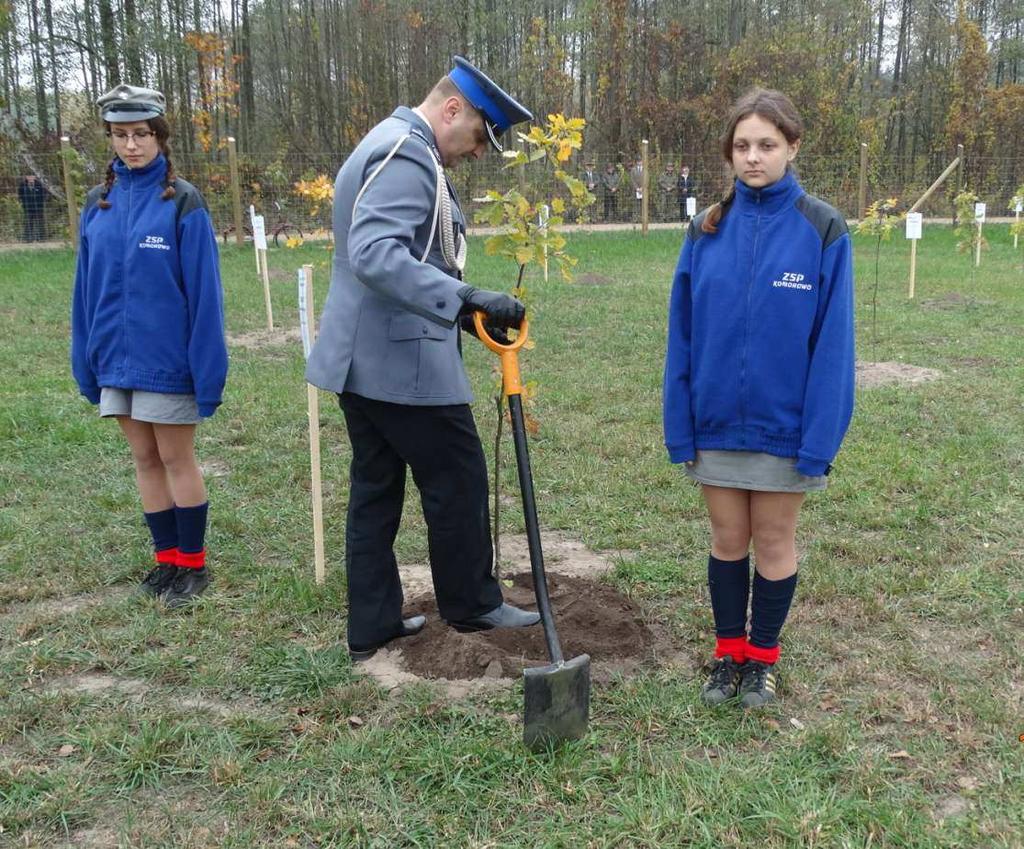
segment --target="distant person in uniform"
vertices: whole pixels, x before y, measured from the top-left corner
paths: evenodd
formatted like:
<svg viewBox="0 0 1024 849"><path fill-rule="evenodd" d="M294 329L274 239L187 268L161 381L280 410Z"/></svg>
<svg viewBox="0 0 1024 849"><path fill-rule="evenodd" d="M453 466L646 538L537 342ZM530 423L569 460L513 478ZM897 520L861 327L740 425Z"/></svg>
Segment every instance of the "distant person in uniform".
<svg viewBox="0 0 1024 849"><path fill-rule="evenodd" d="M594 193L597 188L599 180L599 175L596 170L596 166L594 160L588 160L581 174L580 178L589 192Z"/></svg>
<svg viewBox="0 0 1024 849"><path fill-rule="evenodd" d="M100 416L115 418L131 450L144 517L152 536L155 564L143 580L140 588L172 608L187 605L208 587L212 575L206 564L207 492L194 450L197 425L214 414L221 402L228 366L222 292L215 232L204 200L196 188L176 175L171 159L164 96L157 90L121 84L97 100L113 153L104 182L89 191L82 211L72 313L72 369L82 395L98 406Z"/></svg>
<svg viewBox="0 0 1024 849"><path fill-rule="evenodd" d="M700 698L711 706L735 699L745 708L759 708L775 700L781 633L797 587L796 528L805 493L823 489L853 414L855 364L852 247L844 217L833 207L803 191L791 167L804 135L802 121L791 100L779 91L753 89L735 103L722 140L722 152L735 177L727 196L691 221L672 284L663 395L665 442L671 462L684 465L686 474L701 487L712 527L707 576L716 636L714 660ZM751 544L755 561L751 580Z"/></svg>
<svg viewBox="0 0 1024 849"><path fill-rule="evenodd" d="M663 220L669 221L675 204L675 197L677 177L673 164L669 162L658 178L659 199L658 203Z"/></svg>
<svg viewBox="0 0 1024 849"><path fill-rule="evenodd" d="M588 159L585 166L580 175L580 178L589 192L596 195L600 179L600 175L596 169L596 162L592 159Z"/></svg>
<svg viewBox="0 0 1024 849"><path fill-rule="evenodd" d="M29 173L20 180L17 189L18 199L23 211L23 241L28 242L40 241L44 240L46 231L45 218L45 207L49 194L35 174Z"/></svg>
<svg viewBox="0 0 1024 849"><path fill-rule="evenodd" d="M455 56L455 66L414 109L401 106L365 136L340 169L334 186L333 223L336 248L331 285L306 373L310 383L338 394L352 447L346 541L349 653L354 661L365 660L393 639L418 633L426 624L423 616L402 619L403 594L393 547L403 507L407 469L419 490L426 524L435 595L441 618L459 631L532 626L540 615L506 604L494 575L485 458L469 404L473 397L461 358L460 327L476 310L484 313L493 336L520 325L526 308L511 295L476 288L463 282L465 217L446 171L468 159L479 159L490 146L501 152L499 136L515 124L532 119L532 114L464 58Z"/></svg>
<svg viewBox="0 0 1024 849"><path fill-rule="evenodd" d="M601 178L601 184L603 188L603 216L605 222L610 222L616 219L617 215L619 191L621 187L622 179L621 171L614 162L608 162Z"/></svg>
<svg viewBox="0 0 1024 849"><path fill-rule="evenodd" d="M642 208L644 188L644 167L641 159L637 158L629 173L630 180L632 184L634 200L634 221L640 221L642 216Z"/></svg>
<svg viewBox="0 0 1024 849"><path fill-rule="evenodd" d="M680 169L677 182L677 198L679 206L680 221L686 221L688 217L687 212L687 199L692 197L696 199L696 184L688 166L684 164Z"/></svg>

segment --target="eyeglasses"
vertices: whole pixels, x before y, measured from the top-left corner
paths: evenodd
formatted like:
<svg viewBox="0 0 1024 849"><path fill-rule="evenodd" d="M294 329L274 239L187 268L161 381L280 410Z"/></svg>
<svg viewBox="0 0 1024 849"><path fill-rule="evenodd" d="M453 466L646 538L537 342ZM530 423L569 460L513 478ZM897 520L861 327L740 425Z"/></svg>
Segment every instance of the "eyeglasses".
<svg viewBox="0 0 1024 849"><path fill-rule="evenodd" d="M133 139L137 144L141 144L147 141L156 135L152 130L140 130L131 132L113 132L109 133L110 137L119 143L126 144Z"/></svg>

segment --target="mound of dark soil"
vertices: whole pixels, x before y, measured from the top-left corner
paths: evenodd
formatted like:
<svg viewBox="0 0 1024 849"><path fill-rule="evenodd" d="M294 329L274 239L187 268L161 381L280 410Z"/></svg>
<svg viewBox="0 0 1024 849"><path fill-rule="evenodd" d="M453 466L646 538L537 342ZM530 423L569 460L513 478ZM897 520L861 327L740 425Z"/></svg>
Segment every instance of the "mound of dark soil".
<svg viewBox="0 0 1024 849"><path fill-rule="evenodd" d="M428 615L428 624L419 635L400 641L404 668L421 677L438 679L519 678L524 667L548 665L549 661L542 625L524 629L500 629L469 634L458 633L438 619L432 594L424 594L406 603L406 615L421 613ZM632 670L648 657L654 644L654 636L645 623L640 607L611 586L584 578L549 573L548 584L554 616L564 656L568 659L585 653L608 669ZM536 607L531 574L526 573L506 576L514 585L503 587L506 602L534 611Z"/></svg>

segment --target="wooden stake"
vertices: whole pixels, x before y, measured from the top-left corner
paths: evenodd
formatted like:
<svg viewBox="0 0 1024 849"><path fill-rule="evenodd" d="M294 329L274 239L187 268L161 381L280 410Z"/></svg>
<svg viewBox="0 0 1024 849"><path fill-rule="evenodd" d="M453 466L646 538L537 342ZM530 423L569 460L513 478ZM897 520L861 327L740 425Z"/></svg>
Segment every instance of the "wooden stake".
<svg viewBox="0 0 1024 849"><path fill-rule="evenodd" d="M947 167L942 173L925 192L914 204L909 211L916 212L920 207L931 195L935 190L941 186L949 176L961 163L961 159L958 155Z"/></svg>
<svg viewBox="0 0 1024 849"><path fill-rule="evenodd" d="M649 212L649 194L648 187L650 182L648 169L649 163L649 141L646 139L642 139L642 177L641 190L642 194L641 203L642 234L645 238L648 232Z"/></svg>
<svg viewBox="0 0 1024 849"><path fill-rule="evenodd" d="M241 198L238 168L236 142L234 137L228 137L229 168L233 206L234 223L236 236L236 244L240 246L244 244L244 235Z"/></svg>
<svg viewBox="0 0 1024 849"><path fill-rule="evenodd" d="M256 261L257 276L261 275L261 260L259 246L255 237L255 222L256 216L254 204L250 204L249 210L250 224L253 231L253 242Z"/></svg>
<svg viewBox="0 0 1024 849"><path fill-rule="evenodd" d="M267 253L266 249L260 249L259 253L261 256L261 273L263 285L267 323L268 330L273 330L273 315L270 290L269 277L269 272L267 262Z"/></svg>
<svg viewBox="0 0 1024 849"><path fill-rule="evenodd" d="M60 140L62 152L64 184L69 221L69 230L73 248L77 250L79 243L79 217L74 184L72 178L69 161L71 149L69 137L63 135Z"/></svg>
<svg viewBox="0 0 1024 849"><path fill-rule="evenodd" d="M858 203L859 213L858 217L861 219L865 218L867 207L867 182L868 160L868 145L865 143L861 143L860 154L860 165L859 182Z"/></svg>
<svg viewBox="0 0 1024 849"><path fill-rule="evenodd" d="M914 239L912 240L909 288L908 298L913 300L915 292L916 264L917 248L918 239Z"/></svg>
<svg viewBox="0 0 1024 849"><path fill-rule="evenodd" d="M978 226L978 230L975 255L975 267L979 267L980 265L982 241L982 230L983 224L980 220L977 225Z"/></svg>
<svg viewBox="0 0 1024 849"><path fill-rule="evenodd" d="M1019 209L1015 213L1015 218L1014 247L1015 251L1018 247L1018 232L1020 228L1020 221L1021 213Z"/></svg>
<svg viewBox="0 0 1024 849"><path fill-rule="evenodd" d="M548 231L548 219L550 216L550 210L547 204L541 205L540 216L540 226L546 239ZM545 283L549 280L548 252L548 248L545 243L543 251L543 270Z"/></svg>
<svg viewBox="0 0 1024 849"><path fill-rule="evenodd" d="M321 586L325 580L325 569L320 445L319 406L317 388L307 382L307 409L309 428L312 509L314 544L314 560L315 582ZM307 264L302 267L305 283L305 294L304 301L305 321L310 347L315 340L313 281L313 265Z"/></svg>

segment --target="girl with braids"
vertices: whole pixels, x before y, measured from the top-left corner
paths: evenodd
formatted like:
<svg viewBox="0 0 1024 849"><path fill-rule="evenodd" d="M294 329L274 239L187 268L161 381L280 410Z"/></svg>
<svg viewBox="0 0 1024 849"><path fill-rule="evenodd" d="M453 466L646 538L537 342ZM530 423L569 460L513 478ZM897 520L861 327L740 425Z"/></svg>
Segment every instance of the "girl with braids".
<svg viewBox="0 0 1024 849"><path fill-rule="evenodd" d="M115 417L130 446L145 519L152 534L156 564L142 581L142 589L173 607L183 605L201 593L210 582L204 547L208 503L203 479L194 452L196 423L214 413L221 400L227 368L222 296L215 233L203 198L193 186L176 176L171 162L163 94L150 89L120 85L97 101L114 153L104 183L89 191L82 213L72 312L71 367L82 394L99 408L100 416Z"/></svg>
<svg viewBox="0 0 1024 849"><path fill-rule="evenodd" d="M710 518L712 544L708 564L708 581L717 642L712 667L700 697L713 706L737 697L744 708L759 707L775 700L779 637L793 598L797 580L796 525L805 492L822 489L851 419L854 396L853 277L850 235L840 212L803 191L790 166L800 147L803 126L793 103L781 92L755 88L735 103L722 139L722 154L736 177L725 199L696 216L690 225L674 277L670 306L663 407L665 439L671 462L684 464L687 475L701 485ZM749 549L752 541L756 565L751 588Z"/></svg>

